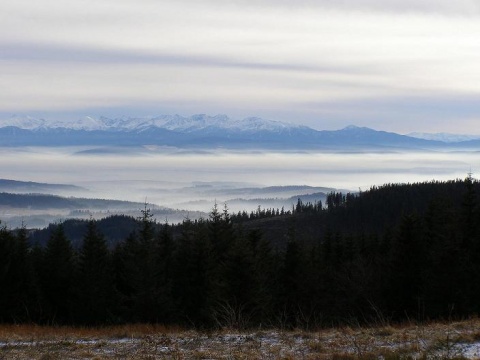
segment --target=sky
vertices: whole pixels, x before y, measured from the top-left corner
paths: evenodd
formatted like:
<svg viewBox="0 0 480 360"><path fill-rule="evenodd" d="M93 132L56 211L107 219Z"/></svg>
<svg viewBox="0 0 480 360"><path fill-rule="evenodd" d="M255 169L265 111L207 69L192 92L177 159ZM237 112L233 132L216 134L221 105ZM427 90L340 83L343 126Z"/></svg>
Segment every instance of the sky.
<svg viewBox="0 0 480 360"><path fill-rule="evenodd" d="M480 134L480 2L476 0L315 0L229 0L101 0L16 0L0 2L0 119L19 114L50 118L75 119L84 116L143 116L175 113L186 116L198 113L225 114L237 118L256 116L310 126L317 129L339 129L351 124L402 133L418 131Z"/></svg>

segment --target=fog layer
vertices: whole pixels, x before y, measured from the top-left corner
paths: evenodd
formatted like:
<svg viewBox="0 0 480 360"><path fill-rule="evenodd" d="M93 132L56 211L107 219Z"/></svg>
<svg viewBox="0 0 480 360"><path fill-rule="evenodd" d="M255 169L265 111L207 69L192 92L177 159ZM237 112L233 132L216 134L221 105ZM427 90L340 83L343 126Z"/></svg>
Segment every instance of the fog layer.
<svg viewBox="0 0 480 360"><path fill-rule="evenodd" d="M229 190L253 187L296 185L307 185L317 187L328 187L355 191L368 189L373 185L462 178L479 168L480 160L477 152L373 153L335 153L227 152L220 151L197 153L180 152L173 149L113 149L33 148L12 149L0 149L1 178L18 180L79 185L88 189L83 196L149 202L164 206L177 206L190 202L206 201L207 212L214 200L221 202L242 197L238 191L229 194Z"/></svg>

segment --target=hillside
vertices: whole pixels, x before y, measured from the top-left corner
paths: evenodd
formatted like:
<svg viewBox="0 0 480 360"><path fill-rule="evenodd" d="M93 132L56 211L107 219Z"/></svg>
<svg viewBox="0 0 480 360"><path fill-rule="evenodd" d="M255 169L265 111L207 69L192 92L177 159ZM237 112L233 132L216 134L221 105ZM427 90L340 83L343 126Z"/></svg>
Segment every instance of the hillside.
<svg viewBox="0 0 480 360"><path fill-rule="evenodd" d="M25 193L29 194L36 193L41 193L54 194L64 192L86 191L86 189L78 186L67 184L55 184L21 181L5 179L0 179L0 192L7 193Z"/></svg>
<svg viewBox="0 0 480 360"><path fill-rule="evenodd" d="M12 193L0 192L0 219L10 227L19 227L22 223L29 228L45 228L50 223L57 223L67 219L77 219L81 222L88 219L101 219L114 215L128 215L135 218L146 204L135 202L105 199L70 197L46 194L26 193ZM180 222L187 217L196 218L207 215L202 212L181 210L149 204L157 218L163 220L167 219L171 222L176 223ZM32 185L32 189L48 191L58 189L55 185L43 184L45 185ZM67 192L78 189L78 187L65 185ZM25 188L21 185L15 189L20 192Z"/></svg>

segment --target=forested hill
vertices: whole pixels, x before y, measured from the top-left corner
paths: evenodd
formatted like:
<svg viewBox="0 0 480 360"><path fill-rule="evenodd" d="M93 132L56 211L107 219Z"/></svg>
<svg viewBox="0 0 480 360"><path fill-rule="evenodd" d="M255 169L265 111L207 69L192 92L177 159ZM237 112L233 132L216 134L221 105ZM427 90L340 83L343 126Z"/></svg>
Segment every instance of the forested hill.
<svg viewBox="0 0 480 360"><path fill-rule="evenodd" d="M287 241L286 233L295 234L299 241L310 244L314 244L324 237L325 232L346 234L374 234L379 235L386 231L394 231L403 219L403 215L413 215L420 216L437 208L447 211L459 210L465 200L466 185L464 179L445 182L436 181L410 184L388 184L359 193L330 192L325 203L317 202L298 202L294 209L276 208L259 208L255 211L230 214L231 221L235 227L241 226L245 231L258 230L274 247L285 248ZM106 238L109 244L113 246L139 227L138 220L128 216L112 216L95 222L98 228ZM63 223L64 230L76 247L80 245L89 221L71 219ZM51 224L48 228L32 232L30 238L31 243L39 242L44 245L57 225ZM480 183L472 181L472 190L480 195ZM174 236L181 234L182 226L171 226ZM158 232L162 224L154 224Z"/></svg>
<svg viewBox="0 0 480 360"><path fill-rule="evenodd" d="M5 179L0 179L0 192L21 193L55 193L65 191L77 191L81 190L85 191L86 189L74 185L64 184L54 184L31 182L20 181Z"/></svg>
<svg viewBox="0 0 480 360"><path fill-rule="evenodd" d="M172 226L155 224L148 209L142 212L140 219L113 218L113 229L126 229L123 240L109 246L99 230L109 231L94 221L83 223L83 241L75 249L66 233L67 224L52 227L46 245L30 247L25 230L0 232L0 284L3 290L0 294L0 320L89 324L128 322L155 322L205 327L220 326L245 327L249 326L314 327L354 321L363 322L461 317L477 314L480 310L480 210L479 202L480 182L468 177L464 180L399 185L390 184L357 194L330 193L325 204L299 202L294 209L259 209L255 212L231 214L215 206L208 219Z"/></svg>

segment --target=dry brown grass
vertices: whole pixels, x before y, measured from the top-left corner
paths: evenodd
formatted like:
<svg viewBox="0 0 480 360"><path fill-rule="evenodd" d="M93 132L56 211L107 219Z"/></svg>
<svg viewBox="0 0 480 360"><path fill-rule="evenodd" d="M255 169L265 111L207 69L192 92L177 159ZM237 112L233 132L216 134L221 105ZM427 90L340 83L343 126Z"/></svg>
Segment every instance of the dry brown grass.
<svg viewBox="0 0 480 360"><path fill-rule="evenodd" d="M129 325L95 328L71 327L48 327L33 325L0 325L0 359L40 359L44 360L63 359L326 359L350 360L357 359L382 359L386 360L409 359L464 359L464 344L480 343L480 320L474 319L465 321L449 323L435 323L419 326L415 324L363 328L359 327L348 327L322 330L317 332L268 330L239 332L224 329L216 332L200 332L157 325L133 324ZM470 354L468 358L480 358Z"/></svg>
<svg viewBox="0 0 480 360"><path fill-rule="evenodd" d="M0 341L36 341L47 340L70 339L108 338L132 338L161 333L163 334L176 333L183 331L183 329L176 327L168 327L156 324L132 324L116 326L98 327L81 327L59 326L43 326L32 324L20 324L18 325L0 325Z"/></svg>

